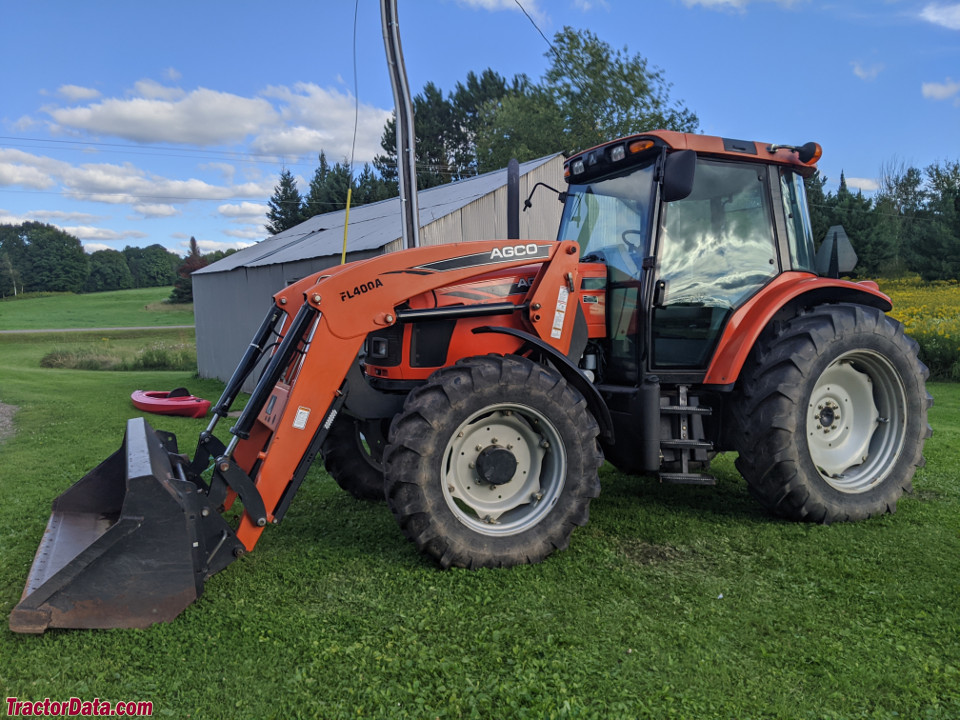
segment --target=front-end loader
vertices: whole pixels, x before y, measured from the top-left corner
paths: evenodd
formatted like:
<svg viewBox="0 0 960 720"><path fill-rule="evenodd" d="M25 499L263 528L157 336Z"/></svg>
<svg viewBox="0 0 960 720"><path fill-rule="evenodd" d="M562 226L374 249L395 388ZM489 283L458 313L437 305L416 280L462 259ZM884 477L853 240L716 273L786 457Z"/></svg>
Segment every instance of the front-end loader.
<svg viewBox="0 0 960 720"><path fill-rule="evenodd" d="M279 523L318 454L341 487L361 498L385 498L403 533L443 567L495 567L537 562L568 544L573 529L586 523L604 457L623 471L658 475L663 482L713 484L708 462L716 452L733 450L750 492L774 514L826 524L892 512L922 459L930 400L916 345L887 314L892 303L873 283L842 280L837 260L817 268L803 184L821 154L816 143L789 147L656 130L620 139L568 158L562 220L557 241L485 241L415 248L322 271L280 290L218 403L192 457L179 453L175 437L132 418L119 450L58 497L10 626L16 632L40 633L49 628L143 627L172 619L200 595L206 579L252 548L267 525ZM225 443L213 433L261 360L266 366ZM228 522L222 513L240 502L239 522Z"/></svg>

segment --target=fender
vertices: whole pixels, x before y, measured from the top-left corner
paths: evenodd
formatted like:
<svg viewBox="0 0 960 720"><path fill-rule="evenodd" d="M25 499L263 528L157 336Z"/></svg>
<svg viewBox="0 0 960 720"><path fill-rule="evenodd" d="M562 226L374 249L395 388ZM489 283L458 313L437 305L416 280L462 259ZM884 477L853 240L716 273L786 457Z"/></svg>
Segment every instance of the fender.
<svg viewBox="0 0 960 720"><path fill-rule="evenodd" d="M875 307L887 312L893 307L890 298L881 292L875 283L867 281L859 283L819 277L810 273L790 271L780 275L737 310L728 321L715 351L703 382L707 385L719 385L730 386L736 382L747 358L762 332L785 306L791 303L810 306L826 303L849 302Z"/></svg>

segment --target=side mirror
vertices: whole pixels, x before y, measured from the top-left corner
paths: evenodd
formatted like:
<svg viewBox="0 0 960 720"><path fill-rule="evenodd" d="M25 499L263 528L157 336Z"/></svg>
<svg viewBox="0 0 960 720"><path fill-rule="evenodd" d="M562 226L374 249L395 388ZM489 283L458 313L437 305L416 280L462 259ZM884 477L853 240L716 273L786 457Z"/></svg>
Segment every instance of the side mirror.
<svg viewBox="0 0 960 720"><path fill-rule="evenodd" d="M857 255L847 235L842 226L832 226L829 230L815 257L815 265L818 275L825 277L837 278L852 273L858 261Z"/></svg>
<svg viewBox="0 0 960 720"><path fill-rule="evenodd" d="M671 202L684 199L689 196L693 188L696 166L696 153L692 150L683 150L667 154L662 182L661 199L665 202Z"/></svg>

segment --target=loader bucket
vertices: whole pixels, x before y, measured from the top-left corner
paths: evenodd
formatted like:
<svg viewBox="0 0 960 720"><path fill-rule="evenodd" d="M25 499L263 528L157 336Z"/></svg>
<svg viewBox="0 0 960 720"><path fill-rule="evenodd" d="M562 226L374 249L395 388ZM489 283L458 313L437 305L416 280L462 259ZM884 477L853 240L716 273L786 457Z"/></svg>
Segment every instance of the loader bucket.
<svg viewBox="0 0 960 720"><path fill-rule="evenodd" d="M53 501L51 516L28 576L21 600L11 613L8 625L16 633L42 633L48 628L139 628L171 620L201 595L205 579L228 564L242 551L242 546L216 509L207 507L204 489L176 474L175 437L166 435L167 444L175 444L169 452L158 434L141 418L129 419L123 443L117 451Z"/></svg>

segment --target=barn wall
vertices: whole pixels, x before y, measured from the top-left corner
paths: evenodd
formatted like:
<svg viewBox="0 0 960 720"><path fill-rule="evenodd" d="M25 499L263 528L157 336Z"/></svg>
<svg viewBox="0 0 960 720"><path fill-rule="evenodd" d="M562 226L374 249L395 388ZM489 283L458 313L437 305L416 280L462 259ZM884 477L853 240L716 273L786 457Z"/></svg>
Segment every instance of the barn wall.
<svg viewBox="0 0 960 720"><path fill-rule="evenodd" d="M207 378L216 378L225 382L229 379L271 306L273 295L287 285L308 275L340 263L340 256L327 256L298 262L238 269L227 272L198 274L193 276L193 281L198 367L199 376ZM348 254L347 261L361 260L379 254L371 251ZM247 392L252 391L258 373L254 372L242 388Z"/></svg>

